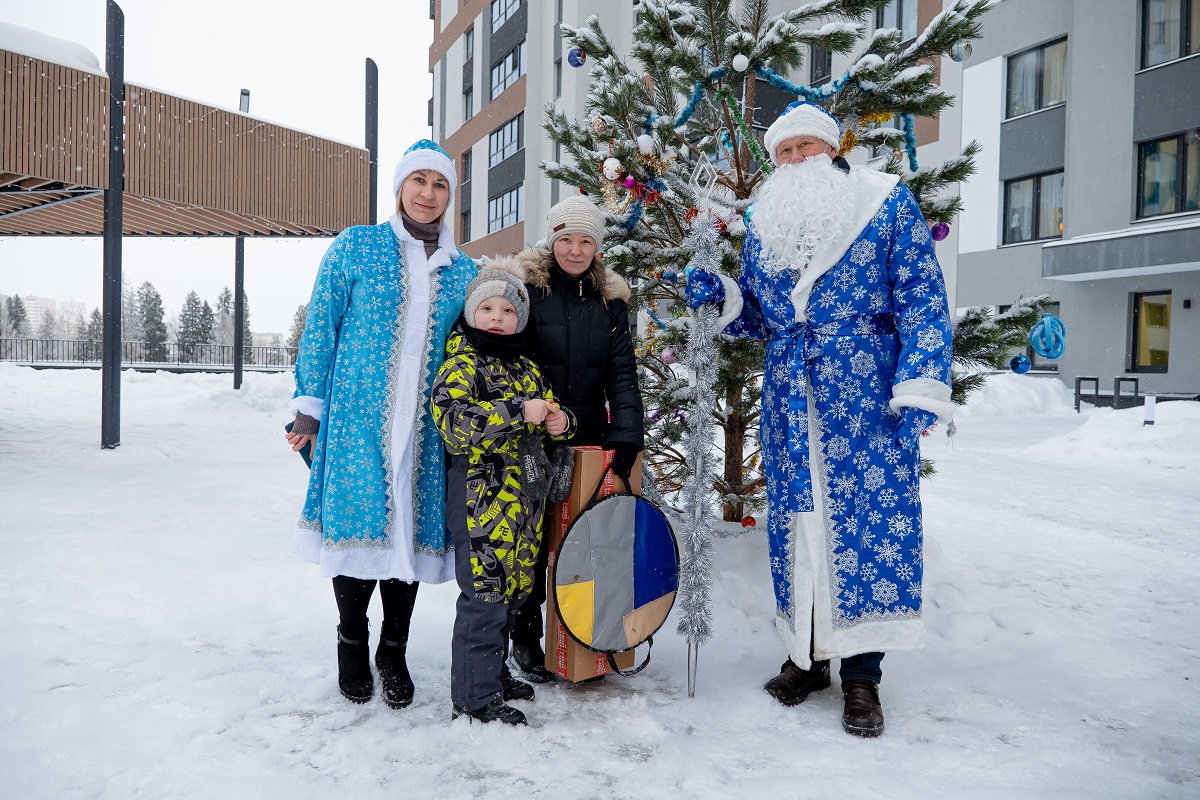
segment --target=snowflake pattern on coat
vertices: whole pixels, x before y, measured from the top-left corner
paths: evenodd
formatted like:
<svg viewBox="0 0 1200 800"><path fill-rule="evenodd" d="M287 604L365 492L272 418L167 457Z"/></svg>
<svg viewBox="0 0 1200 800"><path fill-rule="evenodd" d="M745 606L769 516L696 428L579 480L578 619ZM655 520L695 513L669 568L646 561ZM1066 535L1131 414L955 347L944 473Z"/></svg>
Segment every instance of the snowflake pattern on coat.
<svg viewBox="0 0 1200 800"><path fill-rule="evenodd" d="M477 272L473 261L461 253L432 277L430 315L424 349L423 367L416 397L395 397L396 376L406 323L408 279L401 246L388 222L348 228L334 238L319 267L295 367L296 395L323 398L326 411L313 452L308 491L299 527L322 531L324 548L391 547L390 530L395 516L392 487L395 454L391 453L391 431L397 403L414 403L418 413L413 445L413 491L414 549L438 557L454 549L445 524L445 465L443 447L429 407L430 388L443 359L446 336L462 311L465 289Z"/></svg>
<svg viewBox="0 0 1200 800"><path fill-rule="evenodd" d="M889 408L895 386L918 378L950 383L951 329L944 285L925 221L909 188L897 184L843 258L815 281L806 308L807 323L799 323L791 297L800 272L788 269L776 275L762 268L762 246L751 223L745 239L739 285L744 303L741 315L726 328L726 334L766 340L760 440L767 483L770 562L779 614L793 626L807 620L795 620L792 580L797 545L791 523L796 512L814 511L814 491L824 511L825 561L833 630L846 629L863 623L917 617L921 611L922 541L918 447L898 447L895 440L901 417ZM810 447L810 429L817 435L816 447Z"/></svg>

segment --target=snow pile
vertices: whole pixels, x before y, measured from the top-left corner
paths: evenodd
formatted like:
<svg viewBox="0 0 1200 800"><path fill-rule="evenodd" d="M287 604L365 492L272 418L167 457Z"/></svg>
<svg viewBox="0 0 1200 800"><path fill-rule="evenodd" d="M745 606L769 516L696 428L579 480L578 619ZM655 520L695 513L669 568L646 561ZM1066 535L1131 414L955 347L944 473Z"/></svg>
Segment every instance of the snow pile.
<svg viewBox="0 0 1200 800"><path fill-rule="evenodd" d="M31 29L0 21L0 49L24 55L102 76L106 75L96 55L81 44L67 40L47 35Z"/></svg>
<svg viewBox="0 0 1200 800"><path fill-rule="evenodd" d="M976 417L1017 416L1033 414L1061 414L1074 413L1073 394L1057 377L1043 376L1019 375L1009 372L990 375L981 388L972 394L965 405L957 412L956 417Z"/></svg>
<svg viewBox="0 0 1200 800"><path fill-rule="evenodd" d="M1098 409L1088 414L1084 425L1068 433L1049 439L1030 449L1031 453L1123 462L1135 459L1165 467L1200 467L1200 403L1192 401L1157 402L1155 409L1156 423L1149 426L1144 425L1144 407L1135 407L1118 410ZM1200 499L1200 486L1196 495Z"/></svg>
<svg viewBox="0 0 1200 800"><path fill-rule="evenodd" d="M1176 455L1198 451L1196 404L1161 403L1157 427L1142 430L1138 410L1068 415L1056 380L997 375L949 447L926 440L939 472L924 484L927 648L886 656L881 690L889 727L880 740L858 740L841 732L838 682L794 708L781 708L760 688L786 657L777 639L765 535L726 524L714 543L713 640L700 651L696 698L686 697L687 648L676 632L678 608L656 636L651 663L640 675L587 684L538 686L536 701L519 703L533 724L521 730L449 721L450 634L457 590L453 584L421 587L408 651L417 699L404 711L344 702L335 685L335 607L329 583L289 552L308 472L282 439L292 376L250 373L237 393L229 375L122 374L122 447L99 450L100 372L33 369L0 364L0 772L4 798L418 798L832 798L1195 798L1200 792L1200 585L1195 513L1200 464L1096 457L1096 447L1131 453L1147 435ZM373 637L381 619L377 600L371 611Z"/></svg>

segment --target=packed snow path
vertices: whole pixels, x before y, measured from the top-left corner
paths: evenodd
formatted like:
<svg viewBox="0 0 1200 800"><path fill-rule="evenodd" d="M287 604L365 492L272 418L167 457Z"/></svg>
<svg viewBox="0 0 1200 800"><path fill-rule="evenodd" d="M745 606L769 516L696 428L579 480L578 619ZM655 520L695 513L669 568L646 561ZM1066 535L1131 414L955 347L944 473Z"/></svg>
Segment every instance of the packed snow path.
<svg viewBox="0 0 1200 800"><path fill-rule="evenodd" d="M884 659L883 699L889 728L878 740L858 740L841 732L838 684L794 709L780 707L760 689L785 658L776 639L763 533L718 540L714 641L701 651L697 696L686 697L686 650L671 619L658 637L650 667L636 678L538 688L537 701L520 704L534 724L516 730L449 720L448 673L455 587L423 586L409 644L417 701L404 711L344 702L335 683L335 610L330 585L290 553L291 532L305 487L305 469L281 436L291 376L254 374L234 393L228 376L124 373L122 447L99 450L100 376L90 371L39 371L0 364L0 795L6 798L263 797L512 798L832 798L1195 798L1200 792L1200 412L1196 403L1160 403L1155 427L1141 426L1141 409L1073 414L1066 390L1054 379L1000 375L962 415L952 447L938 432L924 442L940 473L925 484L928 647Z"/></svg>

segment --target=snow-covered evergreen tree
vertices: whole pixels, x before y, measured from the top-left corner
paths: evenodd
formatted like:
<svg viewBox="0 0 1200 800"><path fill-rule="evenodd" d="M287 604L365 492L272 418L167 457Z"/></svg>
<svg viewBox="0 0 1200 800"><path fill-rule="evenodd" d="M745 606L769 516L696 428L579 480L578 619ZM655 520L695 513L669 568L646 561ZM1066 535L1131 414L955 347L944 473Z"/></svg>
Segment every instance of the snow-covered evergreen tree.
<svg viewBox="0 0 1200 800"><path fill-rule="evenodd" d="M229 287L223 287L216 301L216 322L215 343L227 347L232 347L234 340L234 321L233 296Z"/></svg>
<svg viewBox="0 0 1200 800"><path fill-rule="evenodd" d="M127 276L122 276L121 299L121 332L122 341L133 342L143 342L143 333L137 307L137 294Z"/></svg>
<svg viewBox="0 0 1200 800"><path fill-rule="evenodd" d="M198 346L206 342L208 335L204 328L202 319L203 309L202 303L196 291L191 291L186 295L184 303L179 315L177 337L180 360L185 363L194 362L198 356Z"/></svg>
<svg viewBox="0 0 1200 800"><path fill-rule="evenodd" d="M294 361L296 357L306 322L307 310L307 304L303 304L298 306L293 318L286 346L288 350L289 357Z"/></svg>
<svg viewBox="0 0 1200 800"><path fill-rule="evenodd" d="M167 330L164 318L165 312L161 297L153 284L147 281L137 289L137 311L145 345L145 359L154 362L162 362L167 360Z"/></svg>
<svg viewBox="0 0 1200 800"><path fill-rule="evenodd" d="M243 323L242 327L243 345L243 360L244 364L254 364L253 339L253 335L250 324L250 312L248 298L243 291Z"/></svg>
<svg viewBox="0 0 1200 800"><path fill-rule="evenodd" d="M7 327L5 331L6 335L15 337L26 336L28 327L28 313L23 301L19 295L13 295L5 300L6 310L6 321Z"/></svg>
<svg viewBox="0 0 1200 800"><path fill-rule="evenodd" d="M696 258L685 242L695 224L718 228L716 261L727 275L738 275L745 212L769 165L753 127L772 123L755 105L758 80L823 105L844 123L843 151L884 145L893 152L883 166L912 188L929 223L949 221L960 209L960 201L943 190L973 173L974 142L944 165L918 166L912 124L915 116L933 117L954 102L937 84L936 65L958 43L978 38L989 0L957 0L909 44L897 29L879 29L867 40L865 19L889 0L817 0L772 16L765 0L645 0L641 4L629 60L621 58L594 16L578 29L563 25L564 39L586 52L592 78L584 119L577 121L548 105L543 128L570 158L564 163L542 162L545 173L604 201L609 213L605 261L637 286L633 306L651 311L653 320L638 347L643 392L647 400L647 458L659 488L668 494L681 488L689 470L683 444L698 426L679 410L693 394L684 371L669 364L678 356L688 361L682 297L685 267ZM756 446L762 344L721 338L716 344L718 366L714 420L722 430L723 469L714 484L728 521L761 506L764 486ZM785 77L798 71L814 46L835 53L856 53L849 70L819 88L795 85ZM900 129L881 125L897 115L905 120Z"/></svg>
<svg viewBox="0 0 1200 800"><path fill-rule="evenodd" d="M55 338L57 332L58 324L57 316L48 310L42 316L39 324L39 328L35 335L35 338L46 340L51 340Z"/></svg>

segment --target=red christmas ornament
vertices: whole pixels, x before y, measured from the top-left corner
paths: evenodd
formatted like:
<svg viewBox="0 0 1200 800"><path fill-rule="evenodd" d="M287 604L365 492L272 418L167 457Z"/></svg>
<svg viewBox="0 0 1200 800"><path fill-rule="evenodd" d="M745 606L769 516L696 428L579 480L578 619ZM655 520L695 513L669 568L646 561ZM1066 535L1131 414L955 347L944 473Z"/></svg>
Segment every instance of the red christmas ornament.
<svg viewBox="0 0 1200 800"><path fill-rule="evenodd" d="M724 234L727 233L728 225L726 221L719 218L717 220L717 227L720 234Z"/></svg>
<svg viewBox="0 0 1200 800"><path fill-rule="evenodd" d="M756 521L754 517L750 515L746 515L742 520L741 523L743 527L752 527L756 525Z"/></svg>
<svg viewBox="0 0 1200 800"><path fill-rule="evenodd" d="M585 188L581 187L580 187L579 191L581 195L585 195L585 197L587 193Z"/></svg>
<svg viewBox="0 0 1200 800"><path fill-rule="evenodd" d="M698 208L694 207L689 207L685 213L685 221L690 225L695 219L698 215Z"/></svg>

